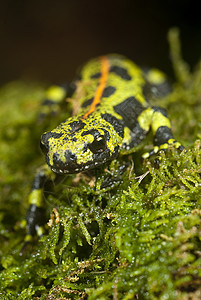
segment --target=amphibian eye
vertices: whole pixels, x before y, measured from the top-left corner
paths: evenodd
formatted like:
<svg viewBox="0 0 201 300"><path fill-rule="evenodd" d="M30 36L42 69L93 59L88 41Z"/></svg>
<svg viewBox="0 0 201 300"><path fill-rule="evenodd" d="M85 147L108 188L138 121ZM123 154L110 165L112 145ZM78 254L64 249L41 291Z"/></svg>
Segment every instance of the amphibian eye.
<svg viewBox="0 0 201 300"><path fill-rule="evenodd" d="M97 138L88 146L89 148L94 154L101 153L106 149L106 141L104 137L105 136L100 136Z"/></svg>

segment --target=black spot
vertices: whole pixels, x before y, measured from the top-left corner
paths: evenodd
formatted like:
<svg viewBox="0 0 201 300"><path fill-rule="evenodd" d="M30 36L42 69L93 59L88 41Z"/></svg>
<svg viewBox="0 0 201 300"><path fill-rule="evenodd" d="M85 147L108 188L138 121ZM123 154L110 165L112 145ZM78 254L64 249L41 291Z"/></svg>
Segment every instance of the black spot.
<svg viewBox="0 0 201 300"><path fill-rule="evenodd" d="M115 74L119 76L123 79L128 81L131 80L131 76L129 75L127 70L125 68L118 66L113 66L110 68L110 72L114 72Z"/></svg>
<svg viewBox="0 0 201 300"><path fill-rule="evenodd" d="M82 105L82 108L84 108L90 105L92 104L90 103L92 103L94 98L89 98L91 99L87 99Z"/></svg>
<svg viewBox="0 0 201 300"><path fill-rule="evenodd" d="M100 78L101 74L100 72L96 73L91 76L91 79L96 79Z"/></svg>
<svg viewBox="0 0 201 300"><path fill-rule="evenodd" d="M75 132L84 128L85 124L85 123L80 120L76 121L74 121L69 124L72 130L72 132Z"/></svg>
<svg viewBox="0 0 201 300"><path fill-rule="evenodd" d="M154 139L154 144L158 146L159 146L168 142L169 139L173 139L174 138L173 136L170 128L166 126L161 126L157 129Z"/></svg>
<svg viewBox="0 0 201 300"><path fill-rule="evenodd" d="M123 138L124 134L124 129L122 121L117 119L117 118L110 114L106 113L105 114L101 114L101 117L113 126L114 130L116 131L119 136Z"/></svg>
<svg viewBox="0 0 201 300"><path fill-rule="evenodd" d="M100 132L96 129L92 129L90 130L85 131L80 135L84 136L89 134L93 135L94 138L98 138L100 136Z"/></svg>
<svg viewBox="0 0 201 300"><path fill-rule="evenodd" d="M112 86L109 86L105 88L103 92L102 97L108 97L115 93L116 89L116 88Z"/></svg>
<svg viewBox="0 0 201 300"><path fill-rule="evenodd" d="M121 103L115 106L114 107L115 112L122 116L124 124L131 130L133 130L136 126L137 122L137 118L145 109L139 101L132 96L128 98Z"/></svg>
<svg viewBox="0 0 201 300"><path fill-rule="evenodd" d="M160 107L154 106L152 107L155 112L160 112L163 116L167 117L167 113L165 109Z"/></svg>

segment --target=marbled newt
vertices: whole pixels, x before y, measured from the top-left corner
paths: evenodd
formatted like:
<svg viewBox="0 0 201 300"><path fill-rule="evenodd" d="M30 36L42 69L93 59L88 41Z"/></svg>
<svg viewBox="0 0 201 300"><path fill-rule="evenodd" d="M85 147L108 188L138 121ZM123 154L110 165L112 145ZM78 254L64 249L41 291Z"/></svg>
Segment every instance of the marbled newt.
<svg viewBox="0 0 201 300"><path fill-rule="evenodd" d="M47 164L39 169L34 179L31 192L29 196L29 202L30 206L27 215L27 234L25 240L28 243L36 233L40 237L43 233L44 214L43 193L43 187L45 182L50 179L54 181L57 175L77 173L98 167L117 158L119 154L126 154L134 152L136 148L146 136L150 129L152 130L154 139L154 149L149 153L145 153L143 157L146 158L162 149L166 149L170 144L174 144L176 148L182 148L181 144L174 139L171 129L170 122L164 109L156 106L151 106L149 100L153 98L159 98L164 96L170 92L170 86L164 74L156 69L149 69L143 70L131 61L123 56L115 54L111 54L92 59L83 66L80 72L78 80L74 82L74 88L70 93L71 99L75 99L79 104L79 108L77 114L65 120L53 130L43 133L41 139L41 148L45 155ZM47 92L47 99L43 102L43 107L48 106L53 110L56 110L57 106L69 96L69 90L61 86L53 86Z"/></svg>

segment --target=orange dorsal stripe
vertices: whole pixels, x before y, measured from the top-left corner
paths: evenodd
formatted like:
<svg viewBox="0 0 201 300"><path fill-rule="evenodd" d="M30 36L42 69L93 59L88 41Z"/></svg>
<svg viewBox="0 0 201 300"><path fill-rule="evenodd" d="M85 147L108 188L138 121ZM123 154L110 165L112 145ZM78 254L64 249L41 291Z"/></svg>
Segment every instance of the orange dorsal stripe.
<svg viewBox="0 0 201 300"><path fill-rule="evenodd" d="M106 86L107 80L108 80L109 68L109 61L107 57L106 56L102 56L101 58L100 56L101 71L101 75L99 81L99 83L96 90L95 96L88 111L86 112L82 118L82 119L86 119L91 113L95 111L97 105L100 103L103 92Z"/></svg>

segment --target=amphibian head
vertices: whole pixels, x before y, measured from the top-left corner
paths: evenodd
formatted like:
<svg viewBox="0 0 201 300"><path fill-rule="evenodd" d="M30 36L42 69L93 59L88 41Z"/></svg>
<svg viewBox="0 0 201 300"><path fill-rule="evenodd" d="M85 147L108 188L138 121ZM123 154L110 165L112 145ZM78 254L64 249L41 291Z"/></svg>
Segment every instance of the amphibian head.
<svg viewBox="0 0 201 300"><path fill-rule="evenodd" d="M62 123L57 127L54 130L44 133L41 138L41 148L46 156L46 161L54 173L75 173L80 172L94 168L117 157L122 140L123 134L123 129L118 128L118 132L115 126L99 116L99 118L92 116L86 120L83 120L77 117L73 117Z"/></svg>

